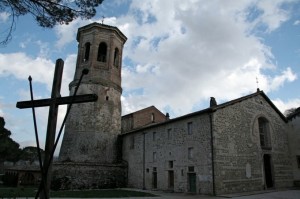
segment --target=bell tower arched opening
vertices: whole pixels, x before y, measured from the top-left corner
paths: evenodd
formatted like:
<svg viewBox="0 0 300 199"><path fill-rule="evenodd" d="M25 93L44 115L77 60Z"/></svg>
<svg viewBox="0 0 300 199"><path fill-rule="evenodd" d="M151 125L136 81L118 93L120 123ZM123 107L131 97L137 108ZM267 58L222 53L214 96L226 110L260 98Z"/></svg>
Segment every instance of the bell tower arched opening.
<svg viewBox="0 0 300 199"><path fill-rule="evenodd" d="M104 62L106 62L107 58L107 44L104 42L102 42L99 44L98 51L97 61Z"/></svg>
<svg viewBox="0 0 300 199"><path fill-rule="evenodd" d="M120 63L119 58L119 49L117 48L115 48L114 55L114 62L113 62L115 67L119 67L119 61Z"/></svg>
<svg viewBox="0 0 300 199"><path fill-rule="evenodd" d="M84 51L84 57L83 62L85 62L89 60L90 52L90 48L91 44L92 43L88 42L86 44L85 42Z"/></svg>

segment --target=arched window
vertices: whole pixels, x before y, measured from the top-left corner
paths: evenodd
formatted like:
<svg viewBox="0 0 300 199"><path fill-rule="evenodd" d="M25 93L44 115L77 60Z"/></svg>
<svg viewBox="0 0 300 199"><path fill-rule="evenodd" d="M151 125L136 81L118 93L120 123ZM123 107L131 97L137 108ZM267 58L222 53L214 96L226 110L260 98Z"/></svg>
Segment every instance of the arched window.
<svg viewBox="0 0 300 199"><path fill-rule="evenodd" d="M106 62L107 52L107 47L106 43L102 42L99 44L98 53L97 60L101 62Z"/></svg>
<svg viewBox="0 0 300 199"><path fill-rule="evenodd" d="M84 51L85 49L84 53L84 57L83 61L85 62L89 60L90 48L90 42L87 42L84 47Z"/></svg>
<svg viewBox="0 0 300 199"><path fill-rule="evenodd" d="M260 138L260 144L262 148L271 148L270 131L269 123L267 119L263 117L261 117L259 118L258 119L259 132Z"/></svg>
<svg viewBox="0 0 300 199"><path fill-rule="evenodd" d="M119 67L119 52L118 48L115 48L114 55L114 66Z"/></svg>

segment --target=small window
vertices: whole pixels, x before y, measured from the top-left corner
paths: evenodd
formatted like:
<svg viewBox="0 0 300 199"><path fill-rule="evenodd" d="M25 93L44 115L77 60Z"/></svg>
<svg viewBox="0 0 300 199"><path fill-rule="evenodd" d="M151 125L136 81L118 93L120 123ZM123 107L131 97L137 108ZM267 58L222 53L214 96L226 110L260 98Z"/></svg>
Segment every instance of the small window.
<svg viewBox="0 0 300 199"><path fill-rule="evenodd" d="M156 132L153 132L153 141L156 141Z"/></svg>
<svg viewBox="0 0 300 199"><path fill-rule="evenodd" d="M191 135L193 132L193 123L191 122L190 121L187 125L188 130L188 134Z"/></svg>
<svg viewBox="0 0 300 199"><path fill-rule="evenodd" d="M156 152L153 152L153 162L156 162L157 160L157 156Z"/></svg>
<svg viewBox="0 0 300 199"><path fill-rule="evenodd" d="M300 155L298 156L297 157L297 163L299 170L300 168Z"/></svg>
<svg viewBox="0 0 300 199"><path fill-rule="evenodd" d="M167 130L167 134L168 140L171 140L172 138L172 129L171 128Z"/></svg>
<svg viewBox="0 0 300 199"><path fill-rule="evenodd" d="M188 168L188 172L194 172L194 166L189 166Z"/></svg>
<svg viewBox="0 0 300 199"><path fill-rule="evenodd" d="M157 168L155 167L153 167L153 172L157 172Z"/></svg>
<svg viewBox="0 0 300 199"><path fill-rule="evenodd" d="M189 147L188 150L188 159L193 159L193 147Z"/></svg>
<svg viewBox="0 0 300 199"><path fill-rule="evenodd" d="M114 65L115 67L119 67L119 52L118 48L115 48L114 57Z"/></svg>
<svg viewBox="0 0 300 199"><path fill-rule="evenodd" d="M135 141L134 136L131 136L130 141L130 149L134 149L134 143Z"/></svg>
<svg viewBox="0 0 300 199"><path fill-rule="evenodd" d="M84 57L83 62L85 62L89 60L90 50L90 44L91 46L90 42L86 42L88 43L85 43L84 50Z"/></svg>
<svg viewBox="0 0 300 199"><path fill-rule="evenodd" d="M172 169L173 167L173 161L169 161L169 168Z"/></svg>
<svg viewBox="0 0 300 199"><path fill-rule="evenodd" d="M107 52L107 47L106 43L102 42L99 44L98 53L97 60L101 62L106 62Z"/></svg>

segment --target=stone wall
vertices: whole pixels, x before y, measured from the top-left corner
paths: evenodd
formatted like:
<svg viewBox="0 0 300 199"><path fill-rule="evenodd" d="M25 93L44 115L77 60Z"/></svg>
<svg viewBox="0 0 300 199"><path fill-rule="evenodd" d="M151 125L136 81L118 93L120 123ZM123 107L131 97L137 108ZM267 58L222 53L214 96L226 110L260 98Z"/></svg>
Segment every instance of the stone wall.
<svg viewBox="0 0 300 199"><path fill-rule="evenodd" d="M179 192L192 192L204 194L212 194L212 174L211 165L210 126L209 115L206 113L169 121L162 124L149 127L139 131L122 135L123 137L123 159L128 162L128 187L164 190ZM195 187L190 187L191 180L188 176L195 176ZM188 131L188 123L192 124L190 134ZM155 174L157 177L157 183L154 182ZM172 184L172 174L175 177Z"/></svg>
<svg viewBox="0 0 300 199"><path fill-rule="evenodd" d="M292 186L292 180L291 165L288 146L287 125L279 115L261 95L258 95L216 110L213 115L214 158L215 180L216 194L241 192L258 190L262 190L266 188L264 173L264 167L263 158L264 154L269 154L271 158L273 182L275 188L288 187ZM260 145L260 141L258 125L258 117L263 117L268 120L269 125L271 148L264 150Z"/></svg>
<svg viewBox="0 0 300 199"><path fill-rule="evenodd" d="M121 130L121 117L120 91L100 85L88 84L82 84L78 91L78 95L83 94L94 93L98 95L98 99L96 102L92 102L73 105L67 120L65 127L65 133L63 139L59 157L60 161L90 162L107 163L113 163L117 162L117 138ZM109 96L109 100L106 100L105 96Z"/></svg>
<svg viewBox="0 0 300 199"><path fill-rule="evenodd" d="M79 189L91 189L112 188L125 187L127 182L127 169L125 164L100 164L82 163L78 163L65 162L67 163L55 162L53 169L53 174L51 187L55 189L61 190L68 189L66 190Z"/></svg>
<svg viewBox="0 0 300 199"><path fill-rule="evenodd" d="M300 169L298 165L298 162L297 157L300 158L300 144L299 146L300 140L300 116L295 116L295 117L290 119L289 124L290 127L289 132L289 145L291 154L291 158L292 162L294 179L296 181L298 181L299 185L297 186L300 186Z"/></svg>

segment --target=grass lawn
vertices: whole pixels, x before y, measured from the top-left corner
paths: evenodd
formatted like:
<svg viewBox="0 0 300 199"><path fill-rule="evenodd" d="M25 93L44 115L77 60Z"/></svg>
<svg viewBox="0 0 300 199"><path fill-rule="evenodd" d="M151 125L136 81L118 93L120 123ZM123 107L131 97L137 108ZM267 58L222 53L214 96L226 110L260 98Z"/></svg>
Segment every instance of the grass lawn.
<svg viewBox="0 0 300 199"><path fill-rule="evenodd" d="M129 197L149 197L153 196L154 197L155 195L148 193L127 190L115 189L109 189L105 190L91 190L69 191L51 191L50 194L51 197L64 198L64 197L73 198L108 198ZM0 187L0 198L9 197L9 198L18 197L35 197L36 189L37 188L10 188Z"/></svg>

